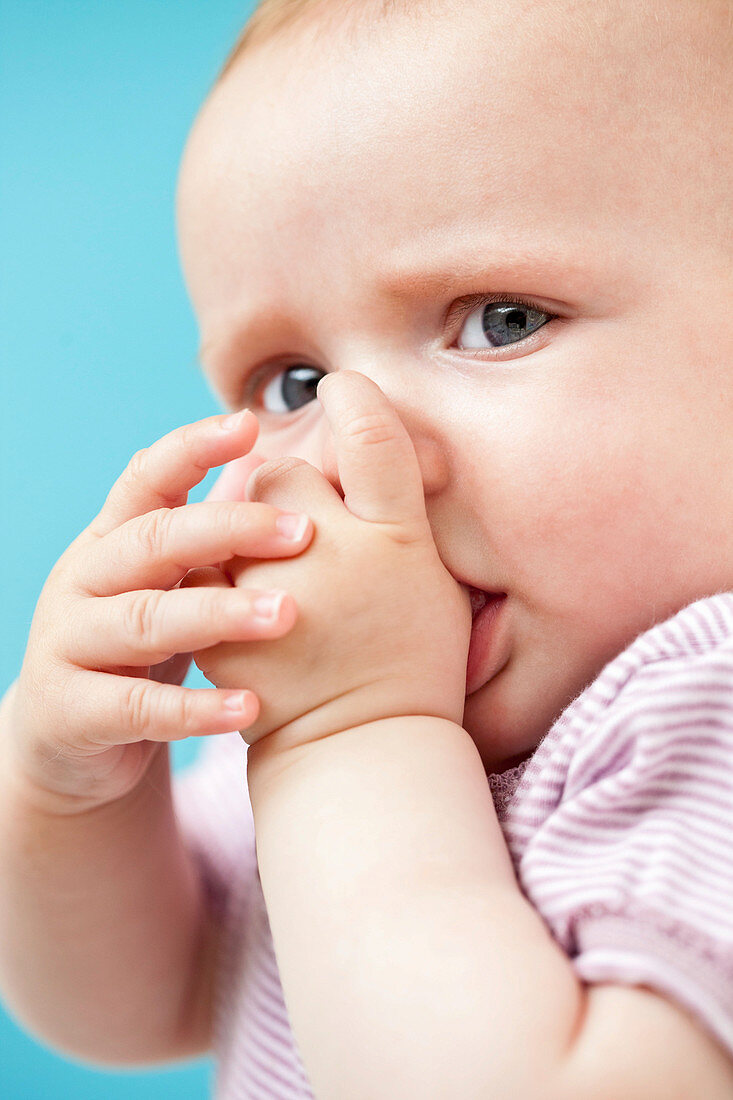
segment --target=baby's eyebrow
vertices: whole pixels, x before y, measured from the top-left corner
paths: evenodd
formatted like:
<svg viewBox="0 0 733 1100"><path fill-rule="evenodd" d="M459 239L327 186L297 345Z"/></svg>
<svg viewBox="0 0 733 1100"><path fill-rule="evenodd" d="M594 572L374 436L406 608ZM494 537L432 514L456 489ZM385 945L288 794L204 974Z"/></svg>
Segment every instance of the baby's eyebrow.
<svg viewBox="0 0 733 1100"><path fill-rule="evenodd" d="M377 266L370 277L370 292L383 299L386 305L432 298L459 297L470 293L517 292L541 297L548 308L579 309L586 317L601 316L619 305L620 286L628 292L632 280L622 278L623 271L604 270L608 251L596 250L592 258L556 246L522 250L481 244L479 233L474 233L468 245L455 239L440 250L430 240L418 239L413 246L393 250L387 261ZM252 349L266 344L276 331L280 342L288 331L294 332L294 318L284 301L246 302L228 318L219 335L211 331L202 341L197 354L204 369L216 361L223 363L236 359L238 349Z"/></svg>
<svg viewBox="0 0 733 1100"><path fill-rule="evenodd" d="M198 349L198 361L204 367L208 367L215 359L225 361L234 356L239 348L251 348L267 341L274 332L285 332L292 327L292 322L279 302L263 302L243 304L241 310L227 319L220 335L213 333L203 338Z"/></svg>
<svg viewBox="0 0 733 1100"><path fill-rule="evenodd" d="M426 295L452 294L461 284L482 282L485 292L513 290L545 296L551 303L554 295L562 295L555 300L558 305L590 302L590 298L608 293L608 274L604 279L597 257L559 249L557 245L534 249L512 249L505 244L498 248L494 243L482 244L477 233L468 245L454 240L442 248L430 247L426 261L426 244L421 240L417 248L403 248L395 252L381 268L375 282L384 297L400 300Z"/></svg>

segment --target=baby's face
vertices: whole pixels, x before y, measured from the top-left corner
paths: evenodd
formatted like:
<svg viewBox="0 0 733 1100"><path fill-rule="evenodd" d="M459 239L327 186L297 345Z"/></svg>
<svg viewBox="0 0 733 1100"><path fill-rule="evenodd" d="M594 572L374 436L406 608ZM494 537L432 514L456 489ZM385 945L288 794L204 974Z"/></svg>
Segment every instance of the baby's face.
<svg viewBox="0 0 733 1100"><path fill-rule="evenodd" d="M702 89L695 107L695 53L709 54L713 82L730 49L723 4L686 2L484 3L461 0L411 18L394 14L361 30L335 25L313 40L306 25L294 28L287 40L258 47L232 70L204 107L186 151L179 195L182 259L201 328L203 367L225 405L254 407L261 424L259 455L299 455L336 479L331 439L314 388L324 371L357 370L377 381L412 435L423 473L429 519L442 560L458 581L507 596L483 680L467 695L464 721L490 771L506 767L531 750L570 700L640 632L700 596L733 586L733 319L728 194L733 126Z"/></svg>

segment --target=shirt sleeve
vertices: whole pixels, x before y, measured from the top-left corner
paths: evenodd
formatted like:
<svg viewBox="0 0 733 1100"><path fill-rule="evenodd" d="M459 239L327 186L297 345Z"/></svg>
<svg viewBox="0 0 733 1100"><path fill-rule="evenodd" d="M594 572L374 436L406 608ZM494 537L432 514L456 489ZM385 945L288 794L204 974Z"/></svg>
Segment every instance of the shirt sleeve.
<svg viewBox="0 0 733 1100"><path fill-rule="evenodd" d="M729 645L683 659L650 662L633 677L597 720L584 730L562 769L559 798L553 799L525 847L517 869L520 885L570 958L579 977L588 983L609 982L647 985L688 1008L733 1055L733 648Z"/></svg>
<svg viewBox="0 0 733 1100"><path fill-rule="evenodd" d="M209 736L196 762L173 774L173 797L176 816L188 849L199 867L210 903L215 912L222 915L230 903L233 892L245 888L256 871L254 824L246 780L246 746L238 732Z"/></svg>

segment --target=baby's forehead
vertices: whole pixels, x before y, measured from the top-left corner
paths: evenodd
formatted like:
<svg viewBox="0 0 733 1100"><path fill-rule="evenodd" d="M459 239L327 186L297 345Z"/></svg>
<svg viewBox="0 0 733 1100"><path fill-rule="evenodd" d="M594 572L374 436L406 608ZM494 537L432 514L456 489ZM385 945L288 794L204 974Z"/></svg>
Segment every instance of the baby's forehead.
<svg viewBox="0 0 733 1100"><path fill-rule="evenodd" d="M407 159L435 154L438 134L446 156L452 156L459 182L462 158L478 145L486 158L487 174L511 166L517 146L531 159L535 146L553 143L556 160L573 155L579 144L617 150L617 169L628 171L629 162L668 159L680 179L684 174L684 152L695 154L700 131L710 132L714 102L722 100L729 66L721 15L729 0L653 0L641 6L634 0L506 0L463 0L459 2L402 3L369 27L367 15L356 25L326 19L333 2L314 6L308 21L245 52L235 68L234 98L249 104L248 120L259 119L263 136L271 123L270 145L281 138L300 154L311 148L315 154L308 167L313 174L334 168L323 139L331 135L345 162L369 142L389 144ZM366 9L380 11L385 6L366 3Z"/></svg>
<svg viewBox="0 0 733 1100"><path fill-rule="evenodd" d="M688 76L696 74L702 82L710 73L708 61L711 52L728 62L733 12L732 0L648 0L643 6L634 0L500 0L365 0L347 5L340 0L261 0L222 70L224 74L258 46L289 45L298 52L309 51L308 63L323 63L333 49L341 53L364 43L378 41L396 30L404 32L419 53L426 37L444 47L443 56L446 65L456 62L451 46L457 36L465 47L473 43L497 43L504 54L514 45L527 60L519 70L531 78L535 45L566 59L566 78L571 80L582 72L582 56L590 55L597 80L613 70L614 51L619 47L626 57L643 56L647 70L670 58L675 67L685 53L700 63L689 70ZM487 54L487 73L491 73L491 52Z"/></svg>
<svg viewBox="0 0 733 1100"><path fill-rule="evenodd" d="M282 269L291 264L293 249L310 250L332 271L357 262L379 266L419 229L425 250L436 252L474 241L487 255L510 240L515 252L554 254L568 265L572 255L661 252L672 244L687 254L726 246L733 126L720 126L727 59L721 0L710 0L709 8L692 0L654 0L643 7L630 0L541 0L530 5L514 0L499 4L462 0L460 4L431 3L426 13L386 17L368 33L330 24L322 34L303 37L298 26L245 52L209 100L184 161L184 175L199 182L182 206L195 212L204 238L225 224L229 241L240 234L238 258L246 254L258 268L282 253Z"/></svg>
<svg viewBox="0 0 733 1100"><path fill-rule="evenodd" d="M450 135L457 153L483 120L495 119L494 152L497 157L509 143L523 141L523 112L539 112L548 128L560 120L567 134L603 126L605 141L614 142L653 114L657 144L687 114L704 114L709 123L711 107L722 102L730 75L732 0L621 0L452 0L372 0L344 6L334 0L302 0L275 8L291 15L279 29L267 29L237 53L238 63L228 70L245 67L265 85L267 106L276 109L278 101L297 118L299 101L315 107L311 91L321 90L320 111L336 127L343 118L338 106L354 105L347 139L354 145L373 118L391 125L395 141L407 112L413 129L439 121L462 128ZM405 153L419 154L419 149L407 147Z"/></svg>

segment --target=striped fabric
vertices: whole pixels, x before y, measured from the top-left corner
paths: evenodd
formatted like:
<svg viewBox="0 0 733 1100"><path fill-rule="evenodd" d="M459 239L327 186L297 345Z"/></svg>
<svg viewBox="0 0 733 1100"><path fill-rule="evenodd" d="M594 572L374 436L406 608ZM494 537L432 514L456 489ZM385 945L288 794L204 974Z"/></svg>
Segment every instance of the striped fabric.
<svg viewBox="0 0 733 1100"><path fill-rule="evenodd" d="M733 593L723 593L698 601L634 640L559 717L529 761L507 772L487 780L521 887L585 982L646 983L691 1010L733 1055ZM246 789L246 746L236 733L210 739L199 762L174 778L178 819L225 925L215 1025L216 1097L220 1100L300 1100L313 1096L288 1022L256 863L253 822Z"/></svg>

